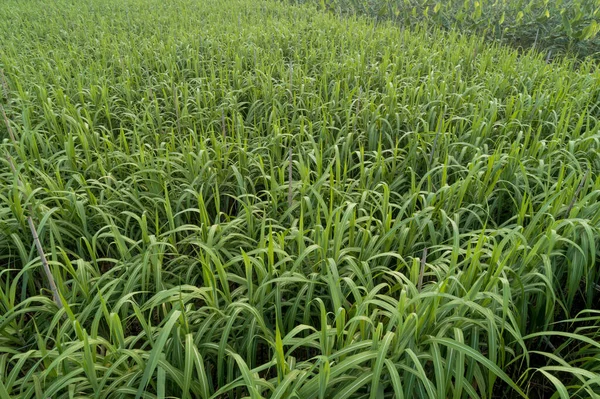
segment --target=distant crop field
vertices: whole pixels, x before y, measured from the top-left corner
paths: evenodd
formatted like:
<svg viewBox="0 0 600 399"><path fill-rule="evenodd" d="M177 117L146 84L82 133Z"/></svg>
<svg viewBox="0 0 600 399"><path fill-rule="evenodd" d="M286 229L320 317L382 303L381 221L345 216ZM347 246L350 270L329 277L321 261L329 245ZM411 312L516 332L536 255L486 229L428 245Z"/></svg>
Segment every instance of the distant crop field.
<svg viewBox="0 0 600 399"><path fill-rule="evenodd" d="M530 49L545 53L550 61L554 56L568 54L581 58L591 57L600 60L600 0L594 0L424 0L291 0L297 3L316 3L320 9L344 15L365 15L380 20L390 20L401 26L413 26L425 23L431 26L450 30L455 29L466 33L479 35L515 46L526 51Z"/></svg>
<svg viewBox="0 0 600 399"><path fill-rule="evenodd" d="M549 62L547 52L521 51L465 30L449 29L418 20L405 25L366 13L330 13L315 3L297 4L272 0L143 0L31 1L3 0L0 13L0 399L143 398L296 398L300 399L391 398L600 398L600 79L594 57L556 56ZM502 2L508 24L518 3ZM449 8L433 3L428 13L442 16ZM591 33L594 18L587 16L578 29ZM537 1L520 20L537 17ZM567 6L546 2L552 13ZM541 28L536 43L543 43L547 33Z"/></svg>

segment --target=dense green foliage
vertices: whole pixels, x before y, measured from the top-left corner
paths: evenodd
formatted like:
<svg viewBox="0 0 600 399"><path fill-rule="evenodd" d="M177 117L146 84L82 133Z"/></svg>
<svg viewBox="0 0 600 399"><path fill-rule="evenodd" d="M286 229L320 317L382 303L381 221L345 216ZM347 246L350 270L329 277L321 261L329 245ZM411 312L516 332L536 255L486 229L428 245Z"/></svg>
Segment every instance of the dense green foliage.
<svg viewBox="0 0 600 399"><path fill-rule="evenodd" d="M574 54L580 57L590 57L600 60L600 0L405 0L290 0L294 2L310 2L318 4L321 8L341 14L356 14L365 15L379 19L389 19L402 26L411 26L424 22L447 29L457 29L470 33L478 34L526 49L534 48L545 53L548 60L559 54Z"/></svg>
<svg viewBox="0 0 600 399"><path fill-rule="evenodd" d="M547 65L544 55L525 55L452 32L397 28L394 23L351 17L344 20L313 7L258 0L97 0L85 2L4 0L0 13L0 80L7 125L0 129L0 398L295 398L391 398L600 397L599 288L600 178L600 84L593 63L562 60ZM26 218L32 216L62 299L60 308L53 300Z"/></svg>

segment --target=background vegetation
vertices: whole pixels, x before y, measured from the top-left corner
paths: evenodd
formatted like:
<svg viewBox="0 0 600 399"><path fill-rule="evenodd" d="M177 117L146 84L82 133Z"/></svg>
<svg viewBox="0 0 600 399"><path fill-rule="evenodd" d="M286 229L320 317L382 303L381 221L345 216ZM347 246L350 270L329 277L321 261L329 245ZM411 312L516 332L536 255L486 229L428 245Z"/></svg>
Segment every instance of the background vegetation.
<svg viewBox="0 0 600 399"><path fill-rule="evenodd" d="M457 29L470 34L477 34L512 45L524 50L535 49L544 53L549 60L558 55L571 54L580 58L591 57L597 60L600 56L600 38L596 37L600 29L600 1L594 0L393 0L292 0L296 2L309 2L317 4L320 8L343 15L352 14L366 15L381 20L391 20L400 26L412 26L426 24L447 29Z"/></svg>
<svg viewBox="0 0 600 399"><path fill-rule="evenodd" d="M2 114L0 172L0 398L443 398L555 397L591 398L600 396L599 270L600 188L599 84L594 62L566 58L547 64L545 54L526 54L485 42L482 37L416 26L402 30L394 23L353 16L344 19L319 11L317 6L253 0L97 0L79 3L5 0L0 10ZM60 296L55 303L28 222L31 216Z"/></svg>

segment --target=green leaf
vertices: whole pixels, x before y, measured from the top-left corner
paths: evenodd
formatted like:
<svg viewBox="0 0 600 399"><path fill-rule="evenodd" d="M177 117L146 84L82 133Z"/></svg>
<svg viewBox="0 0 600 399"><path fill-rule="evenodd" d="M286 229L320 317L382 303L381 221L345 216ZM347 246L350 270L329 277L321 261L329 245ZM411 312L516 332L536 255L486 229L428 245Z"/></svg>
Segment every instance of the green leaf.
<svg viewBox="0 0 600 399"><path fill-rule="evenodd" d="M171 333L171 331L182 312L175 310L171 315L159 334L158 338L155 343L149 356L148 362L145 366L142 378L136 394L136 399L139 399L142 395L148 384L154 372L163 353L162 353L167 340Z"/></svg>
<svg viewBox="0 0 600 399"><path fill-rule="evenodd" d="M517 14L516 18L516 22L519 23L520 23L524 16L524 15L523 11L519 11Z"/></svg>
<svg viewBox="0 0 600 399"><path fill-rule="evenodd" d="M527 396L514 382L511 378L494 363L493 363L479 352L468 346L457 342L449 338L440 338L432 337L427 340L430 342L435 342L439 343L466 355L467 356L475 360L505 382L516 392L523 397L527 399Z"/></svg>
<svg viewBox="0 0 600 399"><path fill-rule="evenodd" d="M600 29L600 24L599 24L595 21L591 21L591 22L587 27L583 29L580 39L583 40L588 40L596 36L598 32Z"/></svg>
<svg viewBox="0 0 600 399"><path fill-rule="evenodd" d="M561 399L570 399L571 397L568 392L568 391L562 382L555 376L551 374L542 368L541 368L537 370L537 371L542 373L555 387Z"/></svg>

